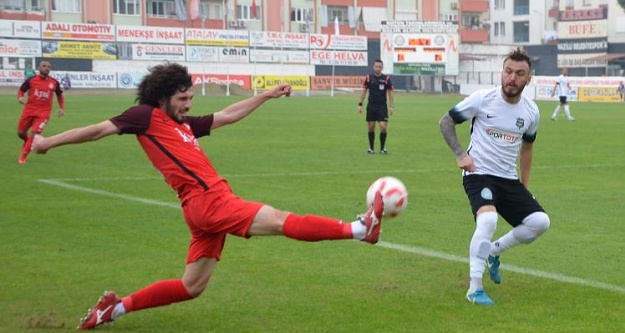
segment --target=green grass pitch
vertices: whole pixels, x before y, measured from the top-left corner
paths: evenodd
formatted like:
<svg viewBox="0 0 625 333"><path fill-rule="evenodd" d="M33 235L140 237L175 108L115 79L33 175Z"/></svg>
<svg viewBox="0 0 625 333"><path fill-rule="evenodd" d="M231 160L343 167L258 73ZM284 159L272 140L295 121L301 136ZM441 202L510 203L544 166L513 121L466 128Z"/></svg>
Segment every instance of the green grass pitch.
<svg viewBox="0 0 625 333"><path fill-rule="evenodd" d="M502 255L502 285L492 285L485 275L485 289L497 304L487 309L466 302L468 243L474 228L468 203L462 189L460 173L436 126L440 116L461 99L457 96L433 96L399 93L396 97L396 110L389 120L388 155L366 155L367 139L364 116L356 112L357 96L293 97L270 101L242 122L218 130L199 142L219 173L227 179L237 195L301 214L311 213L350 220L365 210L364 192L375 178L389 174L403 180L410 193L408 208L398 218L385 220L380 247L353 241L303 243L280 237L229 238L221 261L203 295L193 301L132 313L98 330L104 332L328 332L625 332L625 267L623 254L625 234L625 104L570 103L575 122L548 120L556 102L538 102L542 114L529 188L551 216L552 228L535 243L515 248ZM20 109L13 95L0 96L2 106L0 136L0 333L72 331L85 310L93 305L104 289L127 294L160 279L180 278L189 237L173 191L169 190L131 136L113 136L94 143L60 147L44 155L31 155L23 166L16 163L21 142L14 133ZM54 114L44 134L48 135L103 120L122 112L133 103L133 95L82 95L70 91L66 96L66 116L59 120ZM214 112L242 97L198 96L194 100L193 115ZM466 146L468 123L458 127L459 136ZM496 237L510 230L500 218Z"/></svg>

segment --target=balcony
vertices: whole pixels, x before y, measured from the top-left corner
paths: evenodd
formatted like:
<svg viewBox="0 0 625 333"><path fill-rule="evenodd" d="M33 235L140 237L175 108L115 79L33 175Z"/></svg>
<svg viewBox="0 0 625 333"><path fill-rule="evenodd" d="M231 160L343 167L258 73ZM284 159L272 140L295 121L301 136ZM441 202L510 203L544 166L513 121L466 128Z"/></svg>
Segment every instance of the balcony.
<svg viewBox="0 0 625 333"><path fill-rule="evenodd" d="M474 29L476 28L464 28L464 27L459 30L460 40L461 43L487 43L489 40L489 29L480 28Z"/></svg>
<svg viewBox="0 0 625 333"><path fill-rule="evenodd" d="M489 1L487 0L460 0L460 11L463 12L484 13L489 11Z"/></svg>

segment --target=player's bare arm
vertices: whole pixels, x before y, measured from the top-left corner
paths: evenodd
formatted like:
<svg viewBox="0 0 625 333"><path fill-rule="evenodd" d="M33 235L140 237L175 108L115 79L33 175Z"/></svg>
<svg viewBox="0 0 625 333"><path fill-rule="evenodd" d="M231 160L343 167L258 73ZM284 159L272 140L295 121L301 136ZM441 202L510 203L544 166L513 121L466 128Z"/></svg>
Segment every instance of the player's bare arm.
<svg viewBox="0 0 625 333"><path fill-rule="evenodd" d="M393 114L394 106L394 91L391 89L389 89L387 95L388 93L389 106L388 104L389 115L391 115Z"/></svg>
<svg viewBox="0 0 625 333"><path fill-rule="evenodd" d="M40 135L36 135L34 136L31 150L36 153L44 154L50 149L59 146L69 144L76 144L91 141L95 141L107 136L114 134L118 134L121 131L109 120L104 120L106 121L84 127L72 129L62 133L46 138Z"/></svg>
<svg viewBox="0 0 625 333"><path fill-rule="evenodd" d="M257 108L269 99L278 98L284 96L290 96L291 90L291 85L280 85L273 89L231 105L220 111L213 114L214 119L210 129L213 130L226 125L234 123L244 118L253 112Z"/></svg>
<svg viewBox="0 0 625 333"><path fill-rule="evenodd" d="M455 127L455 123L449 114L445 114L439 121L439 128L442 134L445 141L451 149L456 157L457 164L459 168L468 171L475 171L475 166L471 157L467 155L465 150L461 146L456 134Z"/></svg>
<svg viewBox="0 0 625 333"><path fill-rule="evenodd" d="M529 183L529 179L532 160L533 154L533 143L522 141L519 153L519 157L520 179L521 183L527 188Z"/></svg>

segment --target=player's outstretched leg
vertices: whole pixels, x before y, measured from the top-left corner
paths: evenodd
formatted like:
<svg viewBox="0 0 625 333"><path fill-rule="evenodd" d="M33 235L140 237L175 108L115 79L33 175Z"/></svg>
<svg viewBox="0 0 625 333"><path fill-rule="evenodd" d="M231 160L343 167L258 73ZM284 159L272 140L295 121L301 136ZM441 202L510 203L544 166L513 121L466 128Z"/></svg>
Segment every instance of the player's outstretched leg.
<svg viewBox="0 0 625 333"><path fill-rule="evenodd" d="M95 306L87 311L87 313L81 319L77 329L80 330L90 330L100 325L108 323L113 321L112 314L115 307L122 300L117 297L116 292L109 291L105 291L103 295L99 299Z"/></svg>
<svg viewBox="0 0 625 333"><path fill-rule="evenodd" d="M378 242L380 233L382 220L383 210L384 209L383 204L382 195L380 191L376 191L373 201L367 212L360 216L359 217L361 223L365 226L366 230L365 236L362 241L374 244Z"/></svg>

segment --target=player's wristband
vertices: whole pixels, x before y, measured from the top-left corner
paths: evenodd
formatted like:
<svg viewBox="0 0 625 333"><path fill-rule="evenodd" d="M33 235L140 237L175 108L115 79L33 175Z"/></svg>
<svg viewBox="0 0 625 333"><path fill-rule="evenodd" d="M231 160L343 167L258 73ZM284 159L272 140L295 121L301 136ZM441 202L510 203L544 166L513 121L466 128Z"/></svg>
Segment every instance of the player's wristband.
<svg viewBox="0 0 625 333"><path fill-rule="evenodd" d="M360 102L359 101L358 106L363 106L363 104L364 103Z"/></svg>

